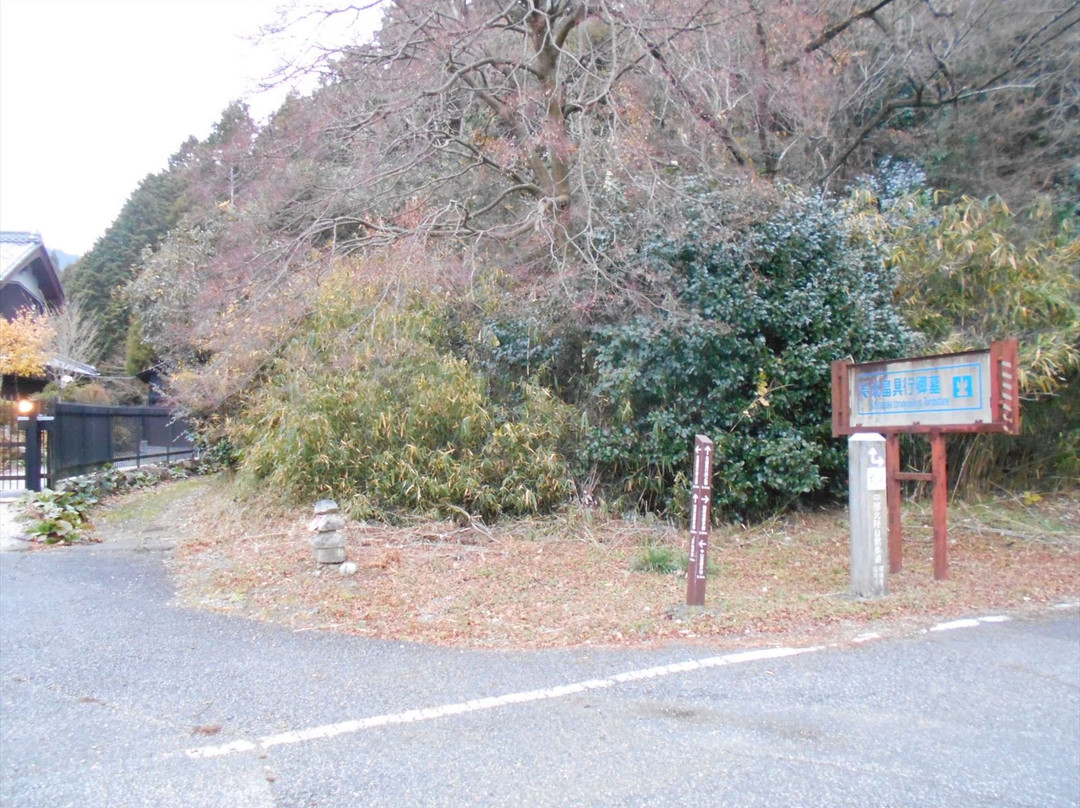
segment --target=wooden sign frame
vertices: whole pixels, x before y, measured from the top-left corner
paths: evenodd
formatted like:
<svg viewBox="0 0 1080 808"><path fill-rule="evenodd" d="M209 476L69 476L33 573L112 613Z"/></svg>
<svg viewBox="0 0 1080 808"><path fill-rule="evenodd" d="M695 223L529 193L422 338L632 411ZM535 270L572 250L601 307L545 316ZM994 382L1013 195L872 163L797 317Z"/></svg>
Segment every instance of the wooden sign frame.
<svg viewBox="0 0 1080 808"><path fill-rule="evenodd" d="M907 480L930 481L933 485L934 577L940 581L949 577L947 550L947 480L945 434L950 433L990 433L1019 434L1021 428L1018 371L1018 341L1014 339L993 342L988 350L864 363L841 360L832 363L832 433L834 437L863 433L878 433L886 436L886 486L890 573L902 570L901 482ZM931 440L931 472L901 472L899 434L924 434Z"/></svg>
<svg viewBox="0 0 1080 808"><path fill-rule="evenodd" d="M1013 339L993 343L987 350L855 364L841 359L832 364L833 436L841 436L863 432L932 434L942 432L1000 432L1017 435L1020 430L1020 406L1017 373L1018 342Z"/></svg>

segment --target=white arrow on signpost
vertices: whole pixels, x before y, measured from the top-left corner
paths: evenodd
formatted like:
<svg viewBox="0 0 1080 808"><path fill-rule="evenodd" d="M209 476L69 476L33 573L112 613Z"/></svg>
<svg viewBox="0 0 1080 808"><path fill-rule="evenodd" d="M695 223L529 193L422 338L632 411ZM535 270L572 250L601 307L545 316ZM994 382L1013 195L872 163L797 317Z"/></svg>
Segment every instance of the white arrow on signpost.
<svg viewBox="0 0 1080 808"><path fill-rule="evenodd" d="M706 563L710 525L709 509L711 490L711 464L713 449L712 441L703 435L697 435L695 439L693 469L693 487L691 501L690 536L689 560L687 572L687 594L686 601L688 606L703 606L705 601Z"/></svg>

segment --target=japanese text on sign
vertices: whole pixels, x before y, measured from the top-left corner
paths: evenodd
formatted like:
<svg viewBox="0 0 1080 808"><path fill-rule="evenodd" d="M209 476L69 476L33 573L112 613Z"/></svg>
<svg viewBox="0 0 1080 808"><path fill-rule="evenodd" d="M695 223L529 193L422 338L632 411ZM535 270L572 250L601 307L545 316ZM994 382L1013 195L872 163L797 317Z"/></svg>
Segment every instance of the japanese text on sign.
<svg viewBox="0 0 1080 808"><path fill-rule="evenodd" d="M931 372L901 371L861 373L856 376L857 402L856 412L860 415L889 412L895 413L950 412L981 409L984 404L985 394L981 366L976 363L934 368Z"/></svg>
<svg viewBox="0 0 1080 808"><path fill-rule="evenodd" d="M838 371L846 405L834 398L834 413L840 413L834 429L852 428L856 431L870 429L978 425L1002 420L1001 413L993 408L993 396L990 351L885 361L858 365L842 364ZM838 382L834 377L834 394Z"/></svg>

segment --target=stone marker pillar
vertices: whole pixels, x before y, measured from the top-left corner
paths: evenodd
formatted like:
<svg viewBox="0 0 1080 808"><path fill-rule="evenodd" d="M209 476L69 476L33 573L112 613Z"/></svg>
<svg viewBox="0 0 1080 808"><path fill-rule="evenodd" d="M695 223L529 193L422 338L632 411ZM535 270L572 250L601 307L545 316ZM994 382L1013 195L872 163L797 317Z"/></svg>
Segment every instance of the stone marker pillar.
<svg viewBox="0 0 1080 808"><path fill-rule="evenodd" d="M886 439L881 434L861 433L850 436L848 440L849 462L849 500L851 556L851 591L854 596L870 598L887 595L887 566L888 562L887 541L888 512L887 507Z"/></svg>
<svg viewBox="0 0 1080 808"><path fill-rule="evenodd" d="M309 542L314 551L316 562L323 564L342 564L346 559L345 546L347 537L339 531L345 526L344 520L338 513L338 506L333 500L321 500L314 505L315 516L309 525L309 529L312 533Z"/></svg>

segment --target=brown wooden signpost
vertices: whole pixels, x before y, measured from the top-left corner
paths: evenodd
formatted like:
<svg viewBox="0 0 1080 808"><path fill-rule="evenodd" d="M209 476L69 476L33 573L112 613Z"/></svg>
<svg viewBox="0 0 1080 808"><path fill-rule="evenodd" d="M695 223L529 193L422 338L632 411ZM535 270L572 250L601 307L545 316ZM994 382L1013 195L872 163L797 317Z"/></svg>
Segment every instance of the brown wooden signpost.
<svg viewBox="0 0 1080 808"><path fill-rule="evenodd" d="M1017 375L1017 340L994 342L988 350L857 364L841 360L832 364L833 436L873 433L885 434L889 565L892 574L902 570L901 497L900 482L906 480L932 481L933 487L934 573L937 580L949 578L947 550L947 481L945 437L946 433L998 432L1018 435L1020 428L1020 408ZM900 472L899 434L926 434L931 442L931 473Z"/></svg>
<svg viewBox="0 0 1080 808"><path fill-rule="evenodd" d="M687 585L686 602L687 606L703 606L705 601L708 541L710 532L711 516L711 493L713 442L705 435L697 435L695 439L693 476L691 500L689 561L687 571Z"/></svg>

